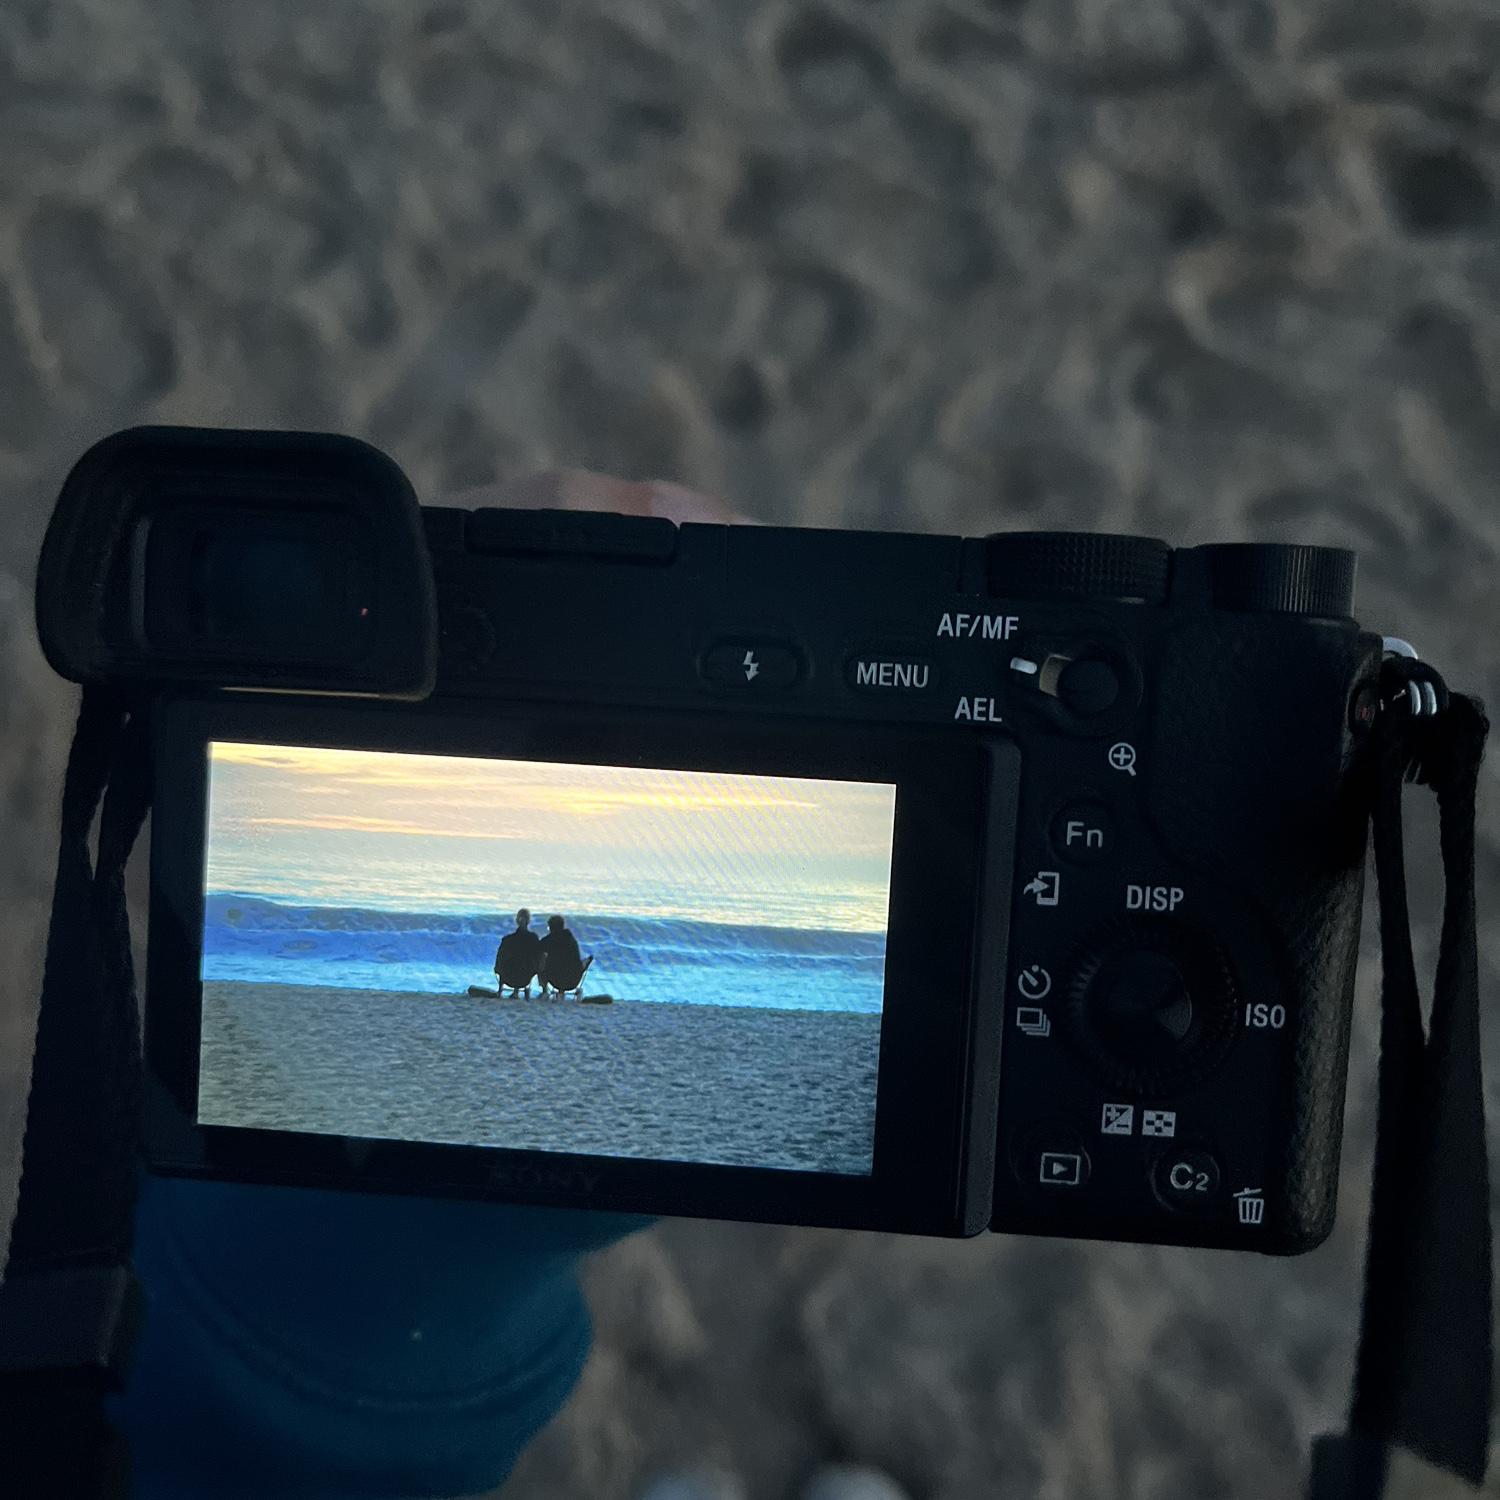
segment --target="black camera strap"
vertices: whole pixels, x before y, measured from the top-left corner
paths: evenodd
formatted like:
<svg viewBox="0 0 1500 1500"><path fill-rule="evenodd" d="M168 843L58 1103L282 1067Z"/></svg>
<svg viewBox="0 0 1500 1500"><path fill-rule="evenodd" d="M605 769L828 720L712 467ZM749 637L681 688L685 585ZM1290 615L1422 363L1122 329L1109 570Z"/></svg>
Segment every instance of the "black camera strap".
<svg viewBox="0 0 1500 1500"><path fill-rule="evenodd" d="M129 1493L125 1445L105 1420L104 1397L122 1387L143 1300L131 1269L140 1103L141 1049L124 881L125 865L150 803L150 764L145 720L107 689L86 688L64 780L59 851L28 1101L19 1198L0 1295L0 1463L7 1493L21 1497L114 1497ZM96 858L89 850L97 816Z"/></svg>
<svg viewBox="0 0 1500 1500"><path fill-rule="evenodd" d="M1387 661L1371 769L1383 960L1379 1114L1363 1323L1348 1432L1316 1443L1309 1500L1432 1500L1482 1482L1488 1454L1492 1357L1489 1203L1479 1045L1474 850L1475 794L1487 723L1476 701L1447 693L1436 673L1411 660ZM104 1398L122 1387L142 1301L130 1268L141 1072L139 1031L124 884L124 866L150 802L147 721L113 692L86 687L65 780L60 847L28 1109L20 1198L0 1300L0 1453L9 1494L99 1500L129 1493L125 1447L105 1420ZM1444 921L1430 1020L1424 1035L1407 912L1400 804L1407 780L1430 786L1438 798L1445 883ZM97 816L97 854L89 850Z"/></svg>
<svg viewBox="0 0 1500 1500"><path fill-rule="evenodd" d="M1488 1459L1492 1371L1491 1229L1480 1043L1475 895L1475 811L1477 779L1489 723L1476 700L1450 693L1431 667L1398 655L1385 661L1375 745L1373 827L1383 966L1377 1134L1362 1323L1348 1433L1320 1438L1314 1448L1310 1500L1441 1500L1482 1484ZM1402 830L1402 797L1407 781L1430 787L1437 798L1445 892L1439 956L1425 1036L1411 941Z"/></svg>

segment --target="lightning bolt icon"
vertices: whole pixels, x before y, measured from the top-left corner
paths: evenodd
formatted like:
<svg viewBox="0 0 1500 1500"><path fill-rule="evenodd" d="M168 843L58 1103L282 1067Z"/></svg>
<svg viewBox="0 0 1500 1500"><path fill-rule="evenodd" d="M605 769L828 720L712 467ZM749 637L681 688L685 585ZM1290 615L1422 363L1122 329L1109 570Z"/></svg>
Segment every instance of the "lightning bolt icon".
<svg viewBox="0 0 1500 1500"><path fill-rule="evenodd" d="M761 669L756 661L753 650L746 650L743 664L747 681L753 681Z"/></svg>

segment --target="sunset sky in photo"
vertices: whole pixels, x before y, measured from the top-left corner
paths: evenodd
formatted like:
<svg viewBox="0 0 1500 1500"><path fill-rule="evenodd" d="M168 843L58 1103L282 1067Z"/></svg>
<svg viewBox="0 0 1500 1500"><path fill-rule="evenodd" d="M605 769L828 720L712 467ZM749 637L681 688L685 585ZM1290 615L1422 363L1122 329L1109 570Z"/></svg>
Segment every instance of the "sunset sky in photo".
<svg viewBox="0 0 1500 1500"><path fill-rule="evenodd" d="M735 921L783 922L795 926L874 931L886 926L895 795L893 786L811 779L217 742L211 748L207 889L257 893L275 898L411 911L466 911L532 905Z"/></svg>

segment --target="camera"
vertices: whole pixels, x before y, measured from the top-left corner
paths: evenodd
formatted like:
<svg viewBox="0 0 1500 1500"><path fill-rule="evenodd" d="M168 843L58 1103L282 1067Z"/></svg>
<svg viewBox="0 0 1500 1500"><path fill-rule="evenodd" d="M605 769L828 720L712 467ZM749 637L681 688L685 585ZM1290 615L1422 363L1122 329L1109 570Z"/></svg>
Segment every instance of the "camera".
<svg viewBox="0 0 1500 1500"><path fill-rule="evenodd" d="M700 525L600 514L421 507L397 466L364 443L323 435L144 428L110 437L85 455L66 482L38 567L38 631L50 663L73 681L112 686L150 717L153 788L142 1148L153 1171L244 1180L954 1235L993 1230L1294 1253L1317 1245L1333 1221L1370 785L1362 748L1375 713L1382 642L1353 621L1354 555L1323 547L1237 543L1176 549L1146 537L1041 532L970 538Z"/></svg>

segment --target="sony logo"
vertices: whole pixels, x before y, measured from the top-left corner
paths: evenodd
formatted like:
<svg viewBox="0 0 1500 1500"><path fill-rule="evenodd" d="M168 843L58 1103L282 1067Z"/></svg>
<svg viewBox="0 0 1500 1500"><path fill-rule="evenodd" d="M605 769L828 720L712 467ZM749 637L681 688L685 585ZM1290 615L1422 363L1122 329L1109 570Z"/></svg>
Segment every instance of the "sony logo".
<svg viewBox="0 0 1500 1500"><path fill-rule="evenodd" d="M498 1164L490 1168L489 1183L496 1188L590 1194L597 1190L602 1180L600 1173L571 1168L518 1166Z"/></svg>

